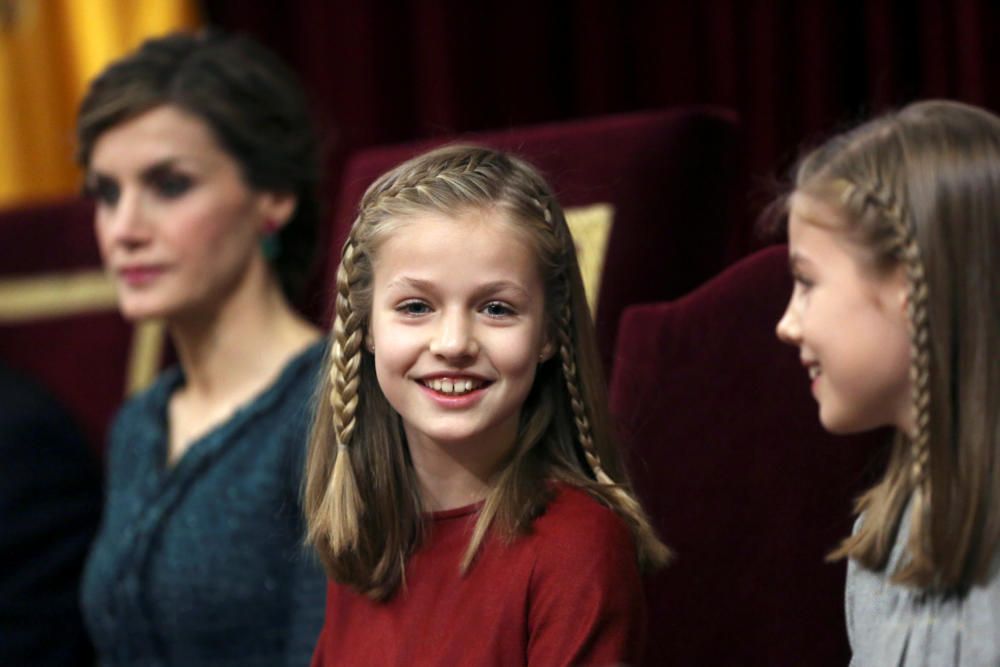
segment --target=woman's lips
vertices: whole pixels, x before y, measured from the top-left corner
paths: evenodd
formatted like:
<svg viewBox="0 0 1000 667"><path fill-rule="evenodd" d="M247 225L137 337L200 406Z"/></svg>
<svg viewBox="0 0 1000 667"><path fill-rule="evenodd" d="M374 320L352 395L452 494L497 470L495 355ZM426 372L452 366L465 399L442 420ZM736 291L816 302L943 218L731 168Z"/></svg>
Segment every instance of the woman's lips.
<svg viewBox="0 0 1000 667"><path fill-rule="evenodd" d="M164 273L164 267L156 266L136 266L132 267L126 267L119 270L118 274L123 282L131 287L139 287L147 285L151 283Z"/></svg>

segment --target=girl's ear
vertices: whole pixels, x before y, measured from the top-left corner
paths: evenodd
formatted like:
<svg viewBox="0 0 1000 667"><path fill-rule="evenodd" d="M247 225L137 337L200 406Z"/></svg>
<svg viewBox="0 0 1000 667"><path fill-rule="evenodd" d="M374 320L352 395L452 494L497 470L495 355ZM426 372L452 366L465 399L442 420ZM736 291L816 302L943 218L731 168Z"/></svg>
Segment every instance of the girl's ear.
<svg viewBox="0 0 1000 667"><path fill-rule="evenodd" d="M555 345L549 337L547 336L539 354L539 363L543 363L549 360L555 353Z"/></svg>
<svg viewBox="0 0 1000 667"><path fill-rule="evenodd" d="M910 297L910 286L908 276L904 267L899 266L892 278L892 285L895 292L895 297L899 310L904 316L908 317L908 309Z"/></svg>

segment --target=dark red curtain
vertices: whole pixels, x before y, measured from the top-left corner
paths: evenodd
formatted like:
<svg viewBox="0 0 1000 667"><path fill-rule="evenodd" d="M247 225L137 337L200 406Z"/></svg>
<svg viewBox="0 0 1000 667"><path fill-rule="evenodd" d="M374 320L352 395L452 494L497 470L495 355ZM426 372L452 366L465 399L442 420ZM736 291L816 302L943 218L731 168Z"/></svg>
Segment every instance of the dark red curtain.
<svg viewBox="0 0 1000 667"><path fill-rule="evenodd" d="M406 0L371 2L328 0L202 0L207 19L215 25L252 34L276 50L300 72L331 139L331 184L335 181L346 153L361 147L451 133L694 103L710 103L734 108L743 118L750 183L782 171L794 158L800 146L871 113L918 98L947 97L1000 109L1000 91L988 82L1000 38L1000 4L990 0L730 0L619 2L608 0L553 1L527 0Z"/></svg>

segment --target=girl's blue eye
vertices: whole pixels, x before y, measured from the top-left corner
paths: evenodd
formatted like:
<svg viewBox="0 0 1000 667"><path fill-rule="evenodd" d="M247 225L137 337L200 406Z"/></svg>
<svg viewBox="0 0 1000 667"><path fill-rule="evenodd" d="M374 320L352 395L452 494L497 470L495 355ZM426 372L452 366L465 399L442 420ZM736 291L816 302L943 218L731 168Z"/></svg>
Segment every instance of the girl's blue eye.
<svg viewBox="0 0 1000 667"><path fill-rule="evenodd" d="M495 318L500 318L509 316L515 314L515 311L504 303L495 301L487 304L483 309L483 310L487 316Z"/></svg>
<svg viewBox="0 0 1000 667"><path fill-rule="evenodd" d="M430 308L427 304L420 301L410 301L400 304L396 309L397 311L410 316L417 316L429 313L430 312Z"/></svg>

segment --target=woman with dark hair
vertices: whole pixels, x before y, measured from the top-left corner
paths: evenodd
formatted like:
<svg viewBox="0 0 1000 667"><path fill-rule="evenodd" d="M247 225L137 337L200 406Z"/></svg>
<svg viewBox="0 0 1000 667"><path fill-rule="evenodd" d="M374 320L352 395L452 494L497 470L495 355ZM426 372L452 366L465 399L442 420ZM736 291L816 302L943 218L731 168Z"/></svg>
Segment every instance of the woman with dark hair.
<svg viewBox="0 0 1000 667"><path fill-rule="evenodd" d="M96 233L104 262L117 288L121 313L130 320L156 318L165 322L180 361L144 392L129 401L115 420L108 449L107 502L101 526L85 571L82 596L86 620L103 665L306 666L322 622L325 585L321 568L304 548L299 492L311 398L324 350L319 330L295 311L290 303L303 286L320 210L318 145L302 93L291 73L271 54L247 38L219 34L177 35L152 40L107 68L92 83L78 114L78 160L86 174L86 190L96 203Z"/></svg>

